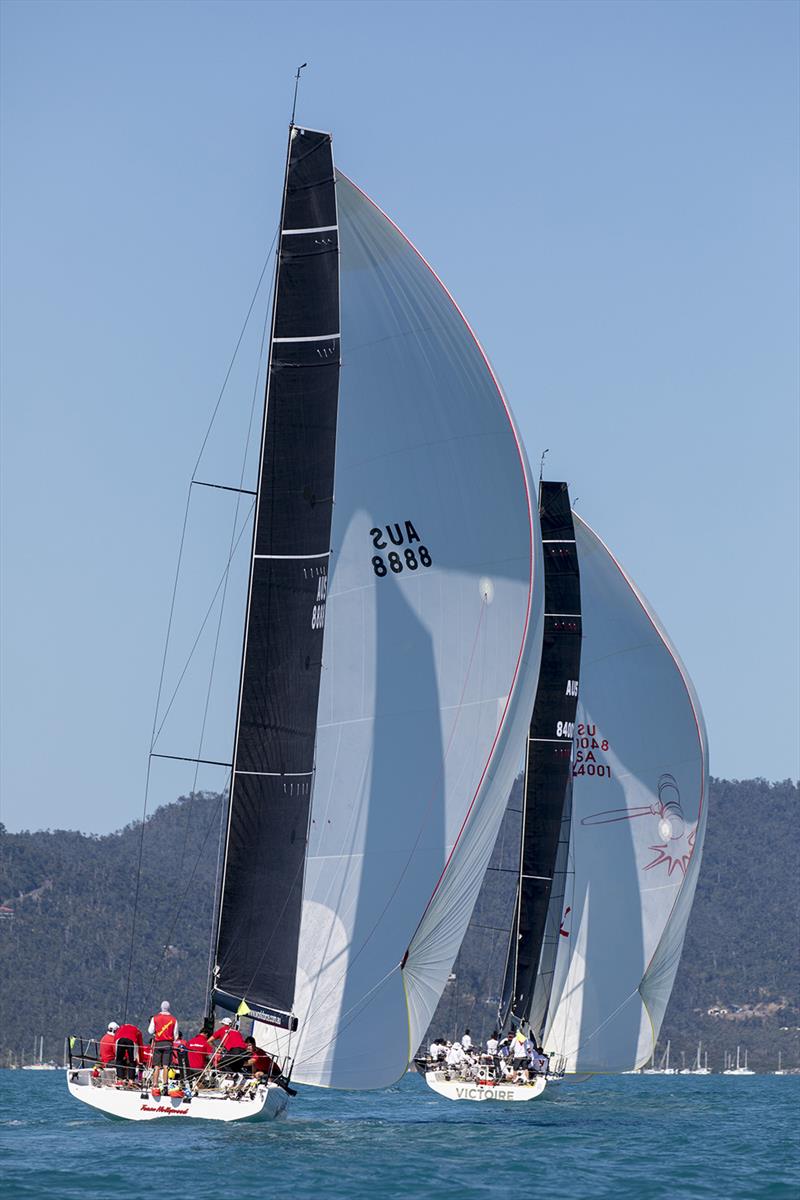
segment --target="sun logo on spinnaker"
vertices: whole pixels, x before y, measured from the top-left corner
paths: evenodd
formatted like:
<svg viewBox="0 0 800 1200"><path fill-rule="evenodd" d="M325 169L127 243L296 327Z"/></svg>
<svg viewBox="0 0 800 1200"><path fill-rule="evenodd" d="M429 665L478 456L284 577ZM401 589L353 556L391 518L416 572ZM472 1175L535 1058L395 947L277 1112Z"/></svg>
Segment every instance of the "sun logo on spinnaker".
<svg viewBox="0 0 800 1200"><path fill-rule="evenodd" d="M642 869L649 870L662 865L666 866L668 875L672 875L675 870L679 870L684 876L694 849L696 826L689 828L686 823L682 807L677 783L671 774L665 773L658 780L659 809L658 834L661 841L648 848L655 853L656 857Z"/></svg>
<svg viewBox="0 0 800 1200"><path fill-rule="evenodd" d="M658 799L656 803L631 808L608 810L592 814L582 819L581 824L585 826L609 824L641 817L657 817L656 835L660 840L647 848L657 856L641 869L647 871L665 864L670 877L677 869L684 876L690 860L695 843L696 825L689 827L686 822L681 802L679 788L673 775L664 772L659 778L657 786Z"/></svg>

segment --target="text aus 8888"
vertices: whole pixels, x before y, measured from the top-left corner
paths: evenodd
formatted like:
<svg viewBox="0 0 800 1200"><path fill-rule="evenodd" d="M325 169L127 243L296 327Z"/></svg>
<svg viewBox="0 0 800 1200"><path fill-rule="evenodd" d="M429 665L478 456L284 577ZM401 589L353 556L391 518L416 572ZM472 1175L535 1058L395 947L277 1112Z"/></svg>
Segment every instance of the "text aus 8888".
<svg viewBox="0 0 800 1200"><path fill-rule="evenodd" d="M373 547L387 553L372 555L371 562L374 574L379 578L383 578L390 574L400 574L405 570L414 571L432 566L432 557L427 547L421 543L421 539L410 519L402 523L396 522L381 528L376 527L370 530ZM390 545L399 548L391 550Z"/></svg>

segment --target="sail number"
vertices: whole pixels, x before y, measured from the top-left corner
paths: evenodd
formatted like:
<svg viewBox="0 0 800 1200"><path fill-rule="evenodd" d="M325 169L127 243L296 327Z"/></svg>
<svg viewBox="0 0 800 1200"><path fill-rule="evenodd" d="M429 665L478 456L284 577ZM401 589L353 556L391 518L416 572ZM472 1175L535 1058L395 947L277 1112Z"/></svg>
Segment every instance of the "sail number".
<svg viewBox="0 0 800 1200"><path fill-rule="evenodd" d="M371 529L370 535L374 549L387 552L387 554L374 554L371 559L373 571L376 577L383 578L390 574L400 574L405 570L414 571L432 566L432 557L427 547L421 543L421 539L410 519ZM399 548L390 550L390 545Z"/></svg>
<svg viewBox="0 0 800 1200"><path fill-rule="evenodd" d="M562 721L558 721L556 728L556 736L559 737L572 738L574 733L574 722Z"/></svg>
<svg viewBox="0 0 800 1200"><path fill-rule="evenodd" d="M597 762L595 750L605 754L609 749L609 741L598 734L596 724L582 723L577 725L576 749L575 762L573 768L573 777L590 776L612 778L612 769L610 765Z"/></svg>
<svg viewBox="0 0 800 1200"><path fill-rule="evenodd" d="M327 574L321 574L318 579L317 586L316 603L312 606L311 625L312 630L318 630L324 628L327 587Z"/></svg>

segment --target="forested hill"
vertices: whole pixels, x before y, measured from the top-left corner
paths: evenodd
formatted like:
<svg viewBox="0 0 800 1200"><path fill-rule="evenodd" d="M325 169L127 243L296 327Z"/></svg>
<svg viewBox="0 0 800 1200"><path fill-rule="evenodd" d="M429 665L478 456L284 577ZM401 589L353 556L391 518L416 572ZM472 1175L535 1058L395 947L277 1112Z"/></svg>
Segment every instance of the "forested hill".
<svg viewBox="0 0 800 1200"><path fill-rule="evenodd" d="M0 953L4 967L0 989L0 1063L30 1060L34 1036L45 1035L45 1057L60 1061L66 1034L102 1032L110 1019L122 1020L130 955L130 940L140 846L143 852L128 1011L136 1021L146 1020L160 1000L168 997L185 1027L192 1031L203 1012L222 802L217 795L199 794L158 809L142 829L138 823L104 838L63 831L10 834L0 828ZM798 842L798 788L790 782L771 784L761 779L746 781L712 780L707 838L700 879L680 969L662 1033L672 1041L673 1055L692 1054L699 1038L708 1046L712 1065L719 1070L723 1050L747 1045L752 1065L770 1070L781 1048L785 1065L799 1065L800 981L797 940L800 910L797 882ZM446 1019L456 1027L469 1022L475 1035L491 1024L498 981L486 979L485 963L460 964L461 980L447 988L454 1004ZM452 1034L450 1027L432 1032Z"/></svg>

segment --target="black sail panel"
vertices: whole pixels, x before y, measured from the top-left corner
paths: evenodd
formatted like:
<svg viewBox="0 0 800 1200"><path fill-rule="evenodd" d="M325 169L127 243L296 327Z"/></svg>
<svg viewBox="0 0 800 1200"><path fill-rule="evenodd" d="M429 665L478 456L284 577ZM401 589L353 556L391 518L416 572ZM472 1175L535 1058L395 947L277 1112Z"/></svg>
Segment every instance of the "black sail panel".
<svg viewBox="0 0 800 1200"><path fill-rule="evenodd" d="M564 821L568 808L572 747L577 704L581 646L580 584L578 561L567 484L558 482L541 482L539 500L545 570L545 624L539 682L530 729L526 762L524 807L517 917L505 993L509 997L511 1016L518 1022L529 1023L551 902L559 890L563 868L557 861L559 846L564 840Z"/></svg>
<svg viewBox="0 0 800 1200"><path fill-rule="evenodd" d="M235 1010L244 999L252 1013L275 1024L291 1027L315 747L333 497L339 374L339 277L335 187L330 135L292 128L283 205L248 604L213 995L216 1003Z"/></svg>

